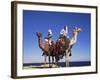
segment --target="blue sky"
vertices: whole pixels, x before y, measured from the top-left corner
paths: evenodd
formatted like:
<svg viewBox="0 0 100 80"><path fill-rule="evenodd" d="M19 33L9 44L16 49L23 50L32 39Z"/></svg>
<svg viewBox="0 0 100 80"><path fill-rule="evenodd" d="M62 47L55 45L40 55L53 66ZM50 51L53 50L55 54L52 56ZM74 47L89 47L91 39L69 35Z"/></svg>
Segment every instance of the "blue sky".
<svg viewBox="0 0 100 80"><path fill-rule="evenodd" d="M58 39L60 31L63 27L66 24L68 27L68 34L69 38L70 38L72 34L72 30L74 26L76 26L82 28L82 32L79 33L77 43L73 46L72 51L71 61L88 61L92 58L90 57L91 55L90 48L91 44L90 46L90 39L91 41L90 37L91 33L90 35L91 30L90 32L91 25L89 24L91 24L90 19L91 21L91 14L87 13L82 13L60 12L56 12L40 11L35 11L27 10L23 10L23 52L24 58L23 56L24 63L28 63L43 62L44 60L43 61L42 51L39 47L38 44L38 40L36 34L36 32L41 32L43 35L43 40L47 35L47 33L48 29L52 29L53 35L53 40L56 41ZM64 59L60 60L63 61L64 61Z"/></svg>

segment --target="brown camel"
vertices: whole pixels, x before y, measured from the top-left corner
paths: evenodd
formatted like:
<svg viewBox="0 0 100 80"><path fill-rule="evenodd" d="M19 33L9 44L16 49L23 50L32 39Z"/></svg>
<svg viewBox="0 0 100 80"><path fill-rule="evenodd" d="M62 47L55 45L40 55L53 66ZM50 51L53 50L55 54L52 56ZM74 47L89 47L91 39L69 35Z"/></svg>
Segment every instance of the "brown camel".
<svg viewBox="0 0 100 80"><path fill-rule="evenodd" d="M49 43L44 41L43 43L42 37L42 33L38 32L36 32L36 34L38 38L38 39L39 46L43 52L43 54L42 54L44 57L44 62L46 65L47 61L48 60L46 60L48 56L49 61L49 65L51 63L50 57L52 57L52 61L54 64L54 60L55 54L54 55L55 48L54 50L55 46L55 45L53 41L52 40L52 45L50 47ZM50 67L51 66L49 66L49 67Z"/></svg>

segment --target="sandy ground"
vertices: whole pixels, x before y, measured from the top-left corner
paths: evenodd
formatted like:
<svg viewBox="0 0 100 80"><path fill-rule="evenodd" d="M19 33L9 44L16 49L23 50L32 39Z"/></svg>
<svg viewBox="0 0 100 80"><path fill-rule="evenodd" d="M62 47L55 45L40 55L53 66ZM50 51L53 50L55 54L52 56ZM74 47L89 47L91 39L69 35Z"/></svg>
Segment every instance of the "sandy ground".
<svg viewBox="0 0 100 80"><path fill-rule="evenodd" d="M22 68L24 69L31 69L44 68L57 68L58 66L54 64L44 64L40 66L26 66Z"/></svg>

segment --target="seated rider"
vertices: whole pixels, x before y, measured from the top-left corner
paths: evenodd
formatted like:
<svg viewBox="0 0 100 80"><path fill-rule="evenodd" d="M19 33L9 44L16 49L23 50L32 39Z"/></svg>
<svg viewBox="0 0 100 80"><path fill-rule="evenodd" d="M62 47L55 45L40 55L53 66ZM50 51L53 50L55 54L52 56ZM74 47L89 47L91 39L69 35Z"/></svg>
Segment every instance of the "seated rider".
<svg viewBox="0 0 100 80"><path fill-rule="evenodd" d="M66 24L64 27L60 32L60 38L59 36L60 43L62 46L63 50L64 48L68 48L69 46L69 42L70 42L68 38L69 38L68 35L68 28ZM64 39L65 43L65 45L62 45L61 42L62 44L61 40Z"/></svg>
<svg viewBox="0 0 100 80"><path fill-rule="evenodd" d="M47 41L51 47L52 35L52 30L50 29L49 28L47 37L45 37L45 41Z"/></svg>
<svg viewBox="0 0 100 80"><path fill-rule="evenodd" d="M66 24L63 29L60 31L60 35L59 39L61 40L61 38L64 38L65 42L66 40L69 41L68 36L68 28Z"/></svg>
<svg viewBox="0 0 100 80"><path fill-rule="evenodd" d="M60 38L65 37L67 37L68 32L68 28L66 24L64 27L60 32Z"/></svg>

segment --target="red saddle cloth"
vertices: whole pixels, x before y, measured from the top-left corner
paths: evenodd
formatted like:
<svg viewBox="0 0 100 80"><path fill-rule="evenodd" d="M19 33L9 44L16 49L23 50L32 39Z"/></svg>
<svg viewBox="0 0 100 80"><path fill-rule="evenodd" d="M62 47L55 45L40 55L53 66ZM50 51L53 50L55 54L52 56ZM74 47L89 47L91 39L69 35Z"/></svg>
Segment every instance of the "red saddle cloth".
<svg viewBox="0 0 100 80"><path fill-rule="evenodd" d="M61 52L64 51L63 45L64 46L60 40L57 40L56 44L56 48L57 54L63 53Z"/></svg>

